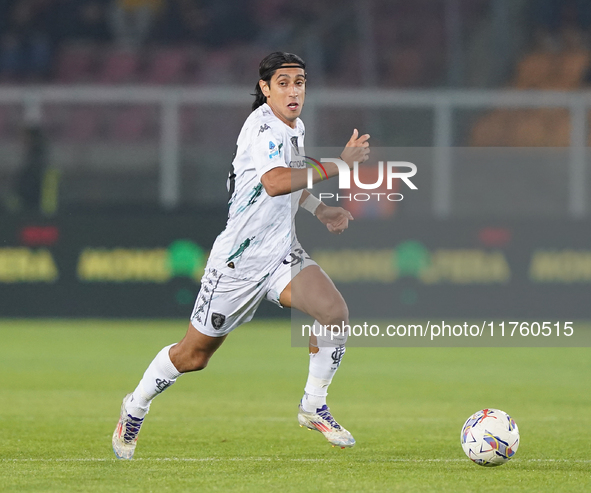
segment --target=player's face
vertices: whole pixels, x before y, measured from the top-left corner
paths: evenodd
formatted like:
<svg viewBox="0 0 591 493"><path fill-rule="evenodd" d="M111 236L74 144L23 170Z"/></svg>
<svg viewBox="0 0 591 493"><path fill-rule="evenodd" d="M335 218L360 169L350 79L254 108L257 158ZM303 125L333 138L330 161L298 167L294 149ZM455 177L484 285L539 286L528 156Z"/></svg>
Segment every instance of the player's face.
<svg viewBox="0 0 591 493"><path fill-rule="evenodd" d="M259 83L262 90L267 99L267 103L271 108L276 116L289 126L295 128L295 120L300 116L304 102L305 96L305 73L303 69L299 68L279 68L272 77L270 85L261 80Z"/></svg>

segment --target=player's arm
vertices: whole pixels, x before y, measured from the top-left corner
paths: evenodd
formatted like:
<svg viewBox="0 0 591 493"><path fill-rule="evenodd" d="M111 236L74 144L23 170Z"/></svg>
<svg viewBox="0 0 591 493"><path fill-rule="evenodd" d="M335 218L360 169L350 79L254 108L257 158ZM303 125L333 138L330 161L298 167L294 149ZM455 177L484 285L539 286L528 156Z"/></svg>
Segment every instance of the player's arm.
<svg viewBox="0 0 591 493"><path fill-rule="evenodd" d="M327 207L321 200L312 194L307 190L303 190L299 202L299 206L307 210L315 216L322 208Z"/></svg>
<svg viewBox="0 0 591 493"><path fill-rule="evenodd" d="M276 196L288 194L306 188L308 184L308 174L307 169L295 169L284 167L275 167L262 175L261 182L266 191L269 196ZM368 159L369 149L369 133L359 137L357 129L355 129L340 158L347 163L351 169L354 162L363 162ZM327 162L323 164L327 174L328 178L330 178L338 175L338 167L335 163ZM313 183L320 182L323 178L316 174L313 178Z"/></svg>
<svg viewBox="0 0 591 493"><path fill-rule="evenodd" d="M299 205L301 206L311 195L307 190L303 190L302 194L299 201Z"/></svg>
<svg viewBox="0 0 591 493"><path fill-rule="evenodd" d="M266 191L269 196L276 196L288 194L306 188L308 184L308 174L307 169L295 169L283 167L276 167L265 173L261 178L261 182ZM325 169L327 173L328 178L338 175L338 168L336 164L332 163L323 163ZM313 177L313 184L322 180L321 176L317 175Z"/></svg>
<svg viewBox="0 0 591 493"><path fill-rule="evenodd" d="M324 224L331 233L338 234L342 233L348 226L349 221L354 219L350 212L340 207L336 207L328 206L319 199L305 190L303 190L299 203L299 205L313 214Z"/></svg>

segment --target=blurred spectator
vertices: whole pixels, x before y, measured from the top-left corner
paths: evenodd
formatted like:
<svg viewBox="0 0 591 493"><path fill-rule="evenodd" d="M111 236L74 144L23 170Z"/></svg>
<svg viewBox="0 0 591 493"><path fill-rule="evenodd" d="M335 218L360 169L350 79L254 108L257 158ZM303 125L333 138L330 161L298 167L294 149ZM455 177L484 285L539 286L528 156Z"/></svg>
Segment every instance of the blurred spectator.
<svg viewBox="0 0 591 493"><path fill-rule="evenodd" d="M296 22L298 18L296 9L293 3L285 0L256 0L253 5L254 9L254 17L257 29L257 43L262 47L272 50L281 47L286 47L294 34L296 27Z"/></svg>
<svg viewBox="0 0 591 493"><path fill-rule="evenodd" d="M201 1L195 0L168 0L163 11L157 27L157 37L159 41L166 43L191 42L203 42L210 22L210 15Z"/></svg>
<svg viewBox="0 0 591 493"><path fill-rule="evenodd" d="M116 41L123 45L137 47L144 43L150 33L154 19L156 15L162 7L162 0L113 0L111 8L111 19L113 31Z"/></svg>
<svg viewBox="0 0 591 493"><path fill-rule="evenodd" d="M373 78L368 73L380 72L382 81L386 86L436 85L445 71L444 17L440 12L444 1L420 0L373 0L367 4L350 0L301 0L294 2L284 0L0 0L0 81L17 82L37 81L52 73L58 83L90 82L100 71L94 69L95 61L122 47L96 46L112 40L131 48L157 45L182 44L184 49L190 46L190 61L185 65L186 79L212 82L203 67L209 67L216 80L226 83L237 83L258 64L262 51L282 50L300 53L308 60L317 82L357 85ZM577 15L577 25L588 28L591 15L591 0L513 0L524 4L533 3L535 20L541 31L552 33L559 29L561 16L555 13L566 5L573 5L566 17ZM470 14L465 23L477 25L471 20L486 17L487 9L477 8L494 0L461 0ZM63 76L62 65L75 68L73 76ZM132 80L140 82L145 73L141 66ZM366 58L372 70L359 70ZM149 46L142 58L148 60L153 47ZM57 65L52 63L57 48L60 54ZM71 57L62 56L67 51L79 51ZM84 49L92 67L84 61ZM369 45L373 56L365 57ZM84 46L64 46L73 42ZM367 18L360 14L366 11L370 12Z"/></svg>
<svg viewBox="0 0 591 493"><path fill-rule="evenodd" d="M41 197L43 181L48 168L47 143L40 126L27 126L24 130L24 143L25 151L23 164L17 180L17 192L20 207L26 211L40 211L41 205Z"/></svg>
<svg viewBox="0 0 591 493"><path fill-rule="evenodd" d="M59 19L68 19L67 24L62 32L62 36L69 40L87 42L104 42L109 40L111 36L108 21L108 9L110 4L110 0L62 0L62 12Z"/></svg>
<svg viewBox="0 0 591 493"><path fill-rule="evenodd" d="M250 4L251 0L234 0L231 2L224 2L216 0L209 0L207 8L210 18L209 27L206 33L205 41L208 46L218 48L233 47L239 44L251 42L255 33L255 29L251 15ZM268 24L267 28L271 28Z"/></svg>
<svg viewBox="0 0 591 493"><path fill-rule="evenodd" d="M537 43L542 49L557 50L563 47L572 48L578 48L587 41L591 24L591 2L587 0L535 0L531 2L532 17L535 31L534 36Z"/></svg>
<svg viewBox="0 0 591 493"><path fill-rule="evenodd" d="M51 0L23 0L10 3L6 11L8 21L0 41L0 75L10 78L15 77L22 77L36 79L43 77L48 73L51 63L52 45L51 32L52 34L51 15L52 4Z"/></svg>
<svg viewBox="0 0 591 493"><path fill-rule="evenodd" d="M158 39L170 42L187 42L198 43L211 48L223 48L230 47L251 42L256 32L252 17L251 8L248 0L221 1L217 0L169 0L166 4L158 29ZM271 28L269 23L267 29Z"/></svg>

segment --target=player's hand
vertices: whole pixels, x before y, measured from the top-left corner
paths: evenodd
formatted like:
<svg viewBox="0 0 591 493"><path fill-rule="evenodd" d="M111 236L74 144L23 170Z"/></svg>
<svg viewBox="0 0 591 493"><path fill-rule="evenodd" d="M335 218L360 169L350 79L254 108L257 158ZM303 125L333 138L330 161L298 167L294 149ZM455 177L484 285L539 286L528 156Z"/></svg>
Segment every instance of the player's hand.
<svg viewBox="0 0 591 493"><path fill-rule="evenodd" d="M370 137L370 134L365 134L359 137L358 130L354 129L353 133L345 148L341 154L341 159L347 163L351 169L356 161L360 163L364 162L368 159L370 150L368 141Z"/></svg>
<svg viewBox="0 0 591 493"><path fill-rule="evenodd" d="M341 234L348 226L349 221L354 219L350 212L340 207L335 207L327 206L324 204L320 204L316 211L316 216L327 228L332 234Z"/></svg>

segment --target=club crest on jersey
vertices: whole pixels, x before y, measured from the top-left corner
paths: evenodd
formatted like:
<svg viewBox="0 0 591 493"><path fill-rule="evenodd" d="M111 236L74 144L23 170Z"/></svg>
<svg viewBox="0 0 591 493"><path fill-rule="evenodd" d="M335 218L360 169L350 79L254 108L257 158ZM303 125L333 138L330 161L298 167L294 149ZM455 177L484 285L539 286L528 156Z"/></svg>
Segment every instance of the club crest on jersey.
<svg viewBox="0 0 591 493"><path fill-rule="evenodd" d="M212 313L211 320L212 325L215 330L219 330L223 325L226 319L225 315L218 313Z"/></svg>
<svg viewBox="0 0 591 493"><path fill-rule="evenodd" d="M301 154L299 152L298 137L296 136L294 136L290 139L296 155L297 155Z"/></svg>

